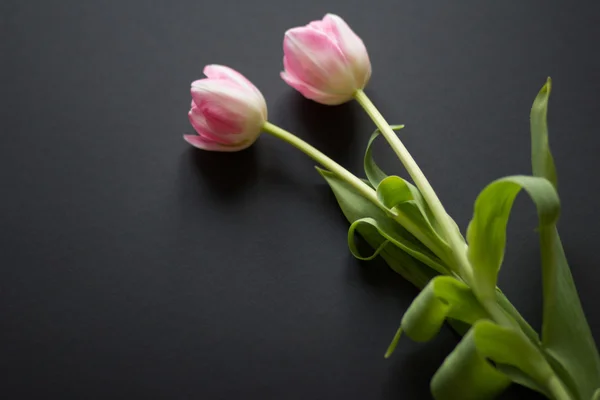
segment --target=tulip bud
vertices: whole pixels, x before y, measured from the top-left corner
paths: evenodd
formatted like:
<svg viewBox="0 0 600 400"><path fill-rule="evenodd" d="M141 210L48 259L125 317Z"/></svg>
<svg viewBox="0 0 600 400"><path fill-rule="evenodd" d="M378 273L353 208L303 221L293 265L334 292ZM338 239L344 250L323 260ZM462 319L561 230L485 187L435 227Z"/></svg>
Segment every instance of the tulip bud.
<svg viewBox="0 0 600 400"><path fill-rule="evenodd" d="M199 135L183 135L186 141L197 148L213 151L238 151L250 146L258 137L267 118L267 109L265 100L260 91L248 80L238 72L228 67L217 65L210 65L205 67L203 71L207 78L194 81L191 86L192 104L188 114L190 122Z"/></svg>
<svg viewBox="0 0 600 400"><path fill-rule="evenodd" d="M340 104L352 99L356 91L365 87L371 75L371 66L365 45L362 41L351 29L341 17L328 13L321 21L314 21L303 27L292 28L286 32L284 40L284 71L280 74L283 80L306 97L323 104L332 105Z"/></svg>

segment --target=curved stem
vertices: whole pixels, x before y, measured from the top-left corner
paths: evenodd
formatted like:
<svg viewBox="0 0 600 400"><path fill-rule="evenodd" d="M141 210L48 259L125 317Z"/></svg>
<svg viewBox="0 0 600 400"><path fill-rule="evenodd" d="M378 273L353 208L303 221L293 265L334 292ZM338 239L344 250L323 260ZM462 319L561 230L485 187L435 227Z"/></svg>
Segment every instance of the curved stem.
<svg viewBox="0 0 600 400"><path fill-rule="evenodd" d="M451 249L454 260L459 270L461 276L468 282L470 282L472 273L470 264L467 258L466 254L464 241L455 228L443 206L429 182L407 149L390 126L382 115L366 95L363 90L358 90L355 94L355 98L374 122L388 142L410 175L423 196L440 225L444 238L448 243Z"/></svg>
<svg viewBox="0 0 600 400"><path fill-rule="evenodd" d="M263 127L264 131L272 135L281 139L299 149L321 165L337 175L360 193L364 197L371 201L385 210L388 210L379 201L375 191L364 182L332 159L311 145L289 132L267 121Z"/></svg>
<svg viewBox="0 0 600 400"><path fill-rule="evenodd" d="M300 150L327 169L335 174L354 188L364 197L383 210L386 214L390 215L394 218L412 234L441 258L444 253L438 244L434 242L422 233L421 229L403 214L395 210L388 209L379 200L375 191L364 182L332 159L311 145L289 132L269 122L265 122L263 126L264 131L292 145Z"/></svg>

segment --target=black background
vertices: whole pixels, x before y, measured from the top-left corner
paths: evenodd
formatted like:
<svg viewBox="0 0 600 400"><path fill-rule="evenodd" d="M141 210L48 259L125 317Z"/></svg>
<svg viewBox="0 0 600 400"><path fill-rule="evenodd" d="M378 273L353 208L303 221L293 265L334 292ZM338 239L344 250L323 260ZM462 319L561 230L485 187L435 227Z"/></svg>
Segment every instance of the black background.
<svg viewBox="0 0 600 400"><path fill-rule="evenodd" d="M367 44L374 70L368 92L390 122L407 124L402 137L462 229L466 228L477 193L495 177L530 172L528 115L531 102L548 75L555 81L550 109L551 142L558 167L562 203L561 234L593 333L600 340L600 314L594 305L600 279L597 220L600 87L600 8L597 1L360 1L356 0L250 1L3 1L0 6L1 79L0 192L0 394L3 398L118 399L125 398L188 399L427 399L429 379L458 340L447 328L432 343L418 344L404 338L391 361L382 356L416 290L380 262L361 263L352 258L346 247L347 224L311 160L286 144L264 135L251 149L235 154L206 153L189 147L180 136L193 131L187 120L190 82L201 77L204 64L219 63L239 69L262 90L269 104L270 120L305 138L356 173L361 173L362 154L373 125L356 103L330 108L307 101L280 80L283 31L334 12L344 17ZM501 287L536 328L540 326L541 291L534 208L525 197L519 198L512 218ZM404 173L382 141L375 155L390 172ZM526 389L512 388L503 398L538 398Z"/></svg>

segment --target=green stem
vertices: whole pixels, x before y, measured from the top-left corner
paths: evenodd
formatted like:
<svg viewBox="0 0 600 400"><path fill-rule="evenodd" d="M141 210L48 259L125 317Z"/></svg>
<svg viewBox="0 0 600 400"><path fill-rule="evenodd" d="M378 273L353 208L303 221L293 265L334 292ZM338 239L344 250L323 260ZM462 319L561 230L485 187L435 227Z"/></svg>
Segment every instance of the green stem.
<svg viewBox="0 0 600 400"><path fill-rule="evenodd" d="M359 192L362 196L386 210L387 210L379 201L374 190L365 183L329 157L311 145L289 132L266 121L262 129L266 132L292 145L303 152L321 165L337 175Z"/></svg>
<svg viewBox="0 0 600 400"><path fill-rule="evenodd" d="M390 126L382 115L366 95L363 90L358 90L355 95L356 99L371 118L388 142L410 175L423 196L440 225L444 239L447 241L451 249L453 257L461 276L468 282L470 282L472 273L471 266L467 258L464 241L460 235L456 230L450 218L429 182L407 149Z"/></svg>
<svg viewBox="0 0 600 400"><path fill-rule="evenodd" d="M357 192L394 218L412 234L439 256L444 253L439 246L422 233L421 229L402 213L395 210L391 210L384 206L379 200L375 191L363 181L323 153L311 145L289 132L269 122L265 122L263 126L264 131L292 145L303 152L314 160L352 186Z"/></svg>

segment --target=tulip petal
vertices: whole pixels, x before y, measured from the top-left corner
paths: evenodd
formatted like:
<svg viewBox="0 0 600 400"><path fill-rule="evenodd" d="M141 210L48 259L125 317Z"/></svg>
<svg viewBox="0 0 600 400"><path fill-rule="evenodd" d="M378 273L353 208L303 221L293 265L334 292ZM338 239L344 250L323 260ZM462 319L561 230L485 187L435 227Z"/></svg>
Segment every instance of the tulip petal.
<svg viewBox="0 0 600 400"><path fill-rule="evenodd" d="M280 75L283 80L289 85L301 93L306 98L317 101L322 104L329 105L336 105L341 104L349 100L348 96L325 93L307 84L296 77L284 71Z"/></svg>
<svg viewBox="0 0 600 400"><path fill-rule="evenodd" d="M287 58L293 74L310 85L327 91L346 92L349 85L354 85L354 79L348 66L346 58L336 43L323 32L309 27L292 28L286 32L284 40L284 53Z"/></svg>
<svg viewBox="0 0 600 400"><path fill-rule="evenodd" d="M244 116L234 110L223 105L218 102L211 99L203 99L198 105L210 130L218 134L225 134L240 133L244 128Z"/></svg>
<svg viewBox="0 0 600 400"><path fill-rule="evenodd" d="M221 65L215 64L205 66L203 72L208 78L215 79L221 79L228 80L237 84L242 87L251 89L261 98L263 97L261 93L256 86L240 73L229 67Z"/></svg>
<svg viewBox="0 0 600 400"><path fill-rule="evenodd" d="M229 80L221 79L203 79L192 82L191 93L193 100L196 104L200 104L205 100L219 104L224 108L236 115L238 119L248 119L248 112L260 114L266 121L267 113L267 108L265 99L260 92L256 93L238 85Z"/></svg>
<svg viewBox="0 0 600 400"><path fill-rule="evenodd" d="M204 137L196 135L184 135L184 140L194 147L201 149L210 151L231 152L239 151L248 147L252 144L252 141L246 141L240 144L234 145L225 145Z"/></svg>
<svg viewBox="0 0 600 400"><path fill-rule="evenodd" d="M334 14L327 14L323 19L323 27L333 34L338 45L347 58L349 63L352 67L358 82L362 88L365 86L369 79L371 74L371 66L367 51L363 41L359 37L342 18Z"/></svg>
<svg viewBox="0 0 600 400"><path fill-rule="evenodd" d="M198 109L195 105L188 114L189 120L192 126L197 133L202 136L206 137L215 142L222 143L220 144L230 145L234 143L234 140L230 140L229 135L223 134L213 134L210 129L204 117Z"/></svg>

